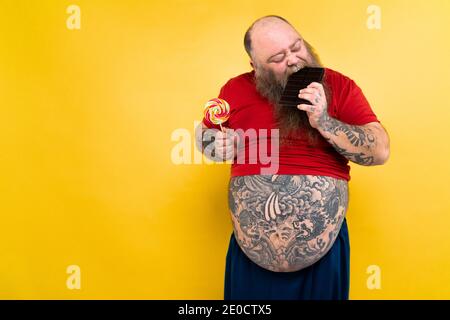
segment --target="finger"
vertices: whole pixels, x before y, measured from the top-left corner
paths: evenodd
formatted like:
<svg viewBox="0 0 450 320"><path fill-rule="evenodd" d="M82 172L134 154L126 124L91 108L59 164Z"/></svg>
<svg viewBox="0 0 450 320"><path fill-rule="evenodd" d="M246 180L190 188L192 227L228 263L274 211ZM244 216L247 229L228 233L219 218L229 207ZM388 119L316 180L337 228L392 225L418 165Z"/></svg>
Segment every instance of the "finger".
<svg viewBox="0 0 450 320"><path fill-rule="evenodd" d="M224 158L224 160L230 160L234 159L234 155L232 154L227 155L229 154L227 154Z"/></svg>
<svg viewBox="0 0 450 320"><path fill-rule="evenodd" d="M300 110L301 110L305 111L309 113L311 113L315 111L315 107L311 105L305 104L301 104L296 107Z"/></svg>
<svg viewBox="0 0 450 320"><path fill-rule="evenodd" d="M229 140L224 140L226 141L220 141L215 144L216 151L217 150L221 151L223 150L232 149L234 148L233 141Z"/></svg>
<svg viewBox="0 0 450 320"><path fill-rule="evenodd" d="M228 139L232 139L231 138L230 136L223 133L221 134L217 134L215 137L217 142L218 141L224 141Z"/></svg>
<svg viewBox="0 0 450 320"><path fill-rule="evenodd" d="M222 158L227 159L228 159L234 156L235 153L234 148L218 148L220 149L216 149L216 154L220 155Z"/></svg>
<svg viewBox="0 0 450 320"><path fill-rule="evenodd" d="M234 148L233 148L226 150L225 153L227 157L227 158L234 155L235 153Z"/></svg>
<svg viewBox="0 0 450 320"><path fill-rule="evenodd" d="M304 99L312 103L315 103L316 96L312 94L308 93L303 93L298 95L299 98Z"/></svg>
<svg viewBox="0 0 450 320"><path fill-rule="evenodd" d="M225 133L221 131L217 131L215 135L215 139L217 140L219 139L223 139L225 137Z"/></svg>
<svg viewBox="0 0 450 320"><path fill-rule="evenodd" d="M226 129L228 130L224 132L220 131L219 131L216 138L220 140L229 139L233 139L233 138L236 134L234 130L232 129Z"/></svg>
<svg viewBox="0 0 450 320"><path fill-rule="evenodd" d="M306 88L308 89L304 89L300 90L300 92L299 97L307 100L313 104L315 105L319 105L321 102L322 97L318 89L314 88Z"/></svg>
<svg viewBox="0 0 450 320"><path fill-rule="evenodd" d="M215 150L216 154L223 158L226 156L227 152L225 149L221 148L216 148Z"/></svg>
<svg viewBox="0 0 450 320"><path fill-rule="evenodd" d="M319 94L317 93L315 94L314 95L314 100L313 104L318 105L320 104L321 100L321 98Z"/></svg>
<svg viewBox="0 0 450 320"><path fill-rule="evenodd" d="M232 133L232 134L225 137L221 140L226 144L232 145L233 144L238 145L241 139L239 135L235 132Z"/></svg>
<svg viewBox="0 0 450 320"><path fill-rule="evenodd" d="M320 90L322 87L323 89L323 85L320 83L316 82L312 82L306 87L309 88L316 88Z"/></svg>
<svg viewBox="0 0 450 320"><path fill-rule="evenodd" d="M216 149L220 149L218 148L222 149L224 148L226 144L225 145L225 140L222 140L218 139L220 140L215 140L215 144L214 145Z"/></svg>
<svg viewBox="0 0 450 320"><path fill-rule="evenodd" d="M227 150L227 146L223 145L216 145L215 148L215 150L221 154L226 152Z"/></svg>
<svg viewBox="0 0 450 320"><path fill-rule="evenodd" d="M302 93L308 93L313 94L317 92L317 88L307 87L308 88L304 88L300 90L299 91L300 95Z"/></svg>
<svg viewBox="0 0 450 320"><path fill-rule="evenodd" d="M225 140L224 141L224 146L225 148L232 147L230 148L234 147L234 141L231 139L227 139Z"/></svg>
<svg viewBox="0 0 450 320"><path fill-rule="evenodd" d="M307 88L314 89L318 90L318 92L320 96L324 95L324 91L323 86L321 83L315 82L311 82L313 83L309 84Z"/></svg>

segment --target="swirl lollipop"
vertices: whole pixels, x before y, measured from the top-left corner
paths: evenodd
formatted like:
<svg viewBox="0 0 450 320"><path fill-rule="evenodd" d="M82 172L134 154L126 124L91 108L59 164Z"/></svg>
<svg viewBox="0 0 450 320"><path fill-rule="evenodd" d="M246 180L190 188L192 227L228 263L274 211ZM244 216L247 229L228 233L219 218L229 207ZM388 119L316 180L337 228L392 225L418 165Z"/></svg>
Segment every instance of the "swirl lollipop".
<svg viewBox="0 0 450 320"><path fill-rule="evenodd" d="M221 124L227 121L230 115L230 107L228 103L224 100L219 98L215 98L210 100L205 104L204 111L204 116L207 121L215 125L219 124L222 132L223 129Z"/></svg>

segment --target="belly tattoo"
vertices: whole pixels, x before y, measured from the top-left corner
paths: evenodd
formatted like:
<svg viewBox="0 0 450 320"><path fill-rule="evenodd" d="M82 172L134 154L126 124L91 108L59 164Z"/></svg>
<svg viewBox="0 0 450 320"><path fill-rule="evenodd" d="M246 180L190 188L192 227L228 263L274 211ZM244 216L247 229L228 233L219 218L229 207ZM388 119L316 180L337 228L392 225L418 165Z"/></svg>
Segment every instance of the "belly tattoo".
<svg viewBox="0 0 450 320"><path fill-rule="evenodd" d="M229 183L229 206L236 239L243 252L254 262L265 269L278 272L290 272L300 270L309 266L316 262L326 254L333 244L340 230L348 205L348 186L347 181L325 176L299 175L252 175L232 177Z"/></svg>

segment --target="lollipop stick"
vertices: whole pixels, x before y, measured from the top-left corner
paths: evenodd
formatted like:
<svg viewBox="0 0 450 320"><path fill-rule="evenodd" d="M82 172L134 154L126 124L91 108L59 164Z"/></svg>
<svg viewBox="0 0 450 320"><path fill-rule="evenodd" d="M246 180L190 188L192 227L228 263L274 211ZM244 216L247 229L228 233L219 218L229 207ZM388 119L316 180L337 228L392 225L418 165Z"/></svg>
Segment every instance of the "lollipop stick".
<svg viewBox="0 0 450 320"><path fill-rule="evenodd" d="M222 132L224 132L223 128L220 122L219 125L221 129Z"/></svg>

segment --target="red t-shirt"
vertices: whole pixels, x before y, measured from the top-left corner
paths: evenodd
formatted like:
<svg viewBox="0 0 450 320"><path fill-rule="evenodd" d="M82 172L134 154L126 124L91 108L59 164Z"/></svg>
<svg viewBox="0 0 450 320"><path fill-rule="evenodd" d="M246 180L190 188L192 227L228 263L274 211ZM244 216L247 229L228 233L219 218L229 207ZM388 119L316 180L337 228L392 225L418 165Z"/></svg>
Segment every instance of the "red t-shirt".
<svg viewBox="0 0 450 320"><path fill-rule="evenodd" d="M258 145L258 150L261 143L268 143L264 150L270 157L270 129L276 129L272 104L257 92L254 82L254 70L230 79L220 90L219 98L226 100L230 106L230 118L222 125L235 130L240 129L244 130L253 129L258 133L265 133L268 141L261 139L252 140ZM313 147L309 146L304 139L299 139L288 145L280 145L277 165L278 169L277 174L296 175L318 175L329 176L340 179L350 180L348 160L337 152L322 136L317 145ZM336 71L326 68L324 78L331 92L331 102L328 100L328 112L330 116L347 124L361 125L373 122L379 122L363 93L353 80ZM261 162L257 152L255 159L254 153L248 152L252 142L245 143L238 153L245 152L245 163L239 163L235 159L231 167L231 176L261 175L261 168L270 167L266 159ZM213 125L203 119L203 123L209 128L215 128L219 129L219 125Z"/></svg>

